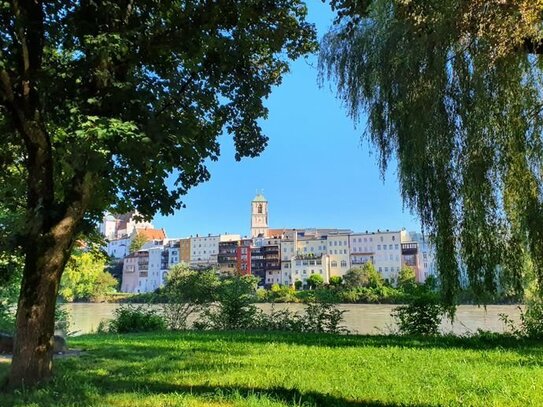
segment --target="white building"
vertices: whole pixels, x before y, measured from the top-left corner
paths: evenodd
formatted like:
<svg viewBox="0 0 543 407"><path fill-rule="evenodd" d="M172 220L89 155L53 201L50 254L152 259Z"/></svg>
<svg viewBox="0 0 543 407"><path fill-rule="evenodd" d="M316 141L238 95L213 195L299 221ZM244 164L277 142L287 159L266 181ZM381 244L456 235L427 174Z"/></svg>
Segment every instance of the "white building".
<svg viewBox="0 0 543 407"><path fill-rule="evenodd" d="M349 234L329 234L327 237L328 254L330 258L330 276L336 276L343 277L351 267L349 241Z"/></svg>
<svg viewBox="0 0 543 407"><path fill-rule="evenodd" d="M196 267L209 267L216 266L218 262L217 259L219 251L219 242L238 241L242 238L239 234L224 234L220 235L195 236L190 238L190 265Z"/></svg>
<svg viewBox="0 0 543 407"><path fill-rule="evenodd" d="M395 284L402 266L407 259L403 254L402 249L402 243L406 244L411 241L409 234L405 230L395 231L378 231L376 232L354 233L349 236L350 254L351 267L360 267L367 262L371 262L384 279L389 281L390 283Z"/></svg>
<svg viewBox="0 0 543 407"><path fill-rule="evenodd" d="M261 194L257 194L253 200L251 204L251 238L260 237L268 237L268 202L265 197Z"/></svg>
<svg viewBox="0 0 543 407"><path fill-rule="evenodd" d="M410 236L412 241L418 243L418 264L417 281L422 283L430 276L437 276L437 271L435 263L435 249L430 240L419 232L410 232Z"/></svg>
<svg viewBox="0 0 543 407"><path fill-rule="evenodd" d="M136 221L137 212L130 212L130 213L118 215L106 214L103 218L103 220L99 227L101 234L107 239L111 240L124 238L130 236L136 228L146 228L153 229L154 227L150 222L144 221Z"/></svg>

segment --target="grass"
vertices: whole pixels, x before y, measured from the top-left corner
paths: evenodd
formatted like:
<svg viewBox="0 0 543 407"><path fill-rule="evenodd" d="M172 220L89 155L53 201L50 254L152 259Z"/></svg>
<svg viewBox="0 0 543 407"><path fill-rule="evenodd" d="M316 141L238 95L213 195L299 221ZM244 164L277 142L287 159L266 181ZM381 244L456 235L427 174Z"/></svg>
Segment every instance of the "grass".
<svg viewBox="0 0 543 407"><path fill-rule="evenodd" d="M70 339L70 346L87 350L86 354L78 358L55 360L55 379L41 388L0 395L0 406L195 406L348 406L431 406L454 405L485 406L543 406L543 344L503 338L464 339L451 337L424 339L398 337L317 335L277 333L189 333L172 333L120 335L90 335ZM0 376L7 373L9 365L0 363Z"/></svg>

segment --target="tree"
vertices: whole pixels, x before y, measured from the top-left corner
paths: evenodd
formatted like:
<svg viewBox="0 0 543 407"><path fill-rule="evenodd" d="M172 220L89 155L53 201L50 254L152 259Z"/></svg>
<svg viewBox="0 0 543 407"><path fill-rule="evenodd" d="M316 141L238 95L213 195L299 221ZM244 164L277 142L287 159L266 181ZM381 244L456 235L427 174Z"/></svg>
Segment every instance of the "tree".
<svg viewBox="0 0 543 407"><path fill-rule="evenodd" d="M400 271L398 278L398 286L408 291L412 289L416 286L416 277L415 272L413 268L407 266L403 266Z"/></svg>
<svg viewBox="0 0 543 407"><path fill-rule="evenodd" d="M303 282L302 281L297 279L294 283L295 290L301 290L303 285Z"/></svg>
<svg viewBox="0 0 543 407"><path fill-rule="evenodd" d="M350 288L369 287L377 288L383 286L383 280L381 276L377 271L371 262L367 262L360 268L351 268L345 275L343 279L346 286Z"/></svg>
<svg viewBox="0 0 543 407"><path fill-rule="evenodd" d="M162 291L167 299L166 303L162 305L163 314L168 324L169 329L176 330L186 329L188 317L194 313L203 309L205 305L209 304L215 300L219 282L217 275L214 270L192 271L184 262L171 267L167 277L166 283Z"/></svg>
<svg viewBox="0 0 543 407"><path fill-rule="evenodd" d="M81 252L77 250L71 257L67 264L60 283L59 294L65 301L83 300L84 301L97 299L108 293L114 292L118 282L111 274L105 271L107 264L107 259L104 254L94 251Z"/></svg>
<svg viewBox="0 0 543 407"><path fill-rule="evenodd" d="M338 287L343 283L343 280L341 276L331 276L329 279L329 283L331 286Z"/></svg>
<svg viewBox="0 0 543 407"><path fill-rule="evenodd" d="M315 289L320 287L324 285L324 280L322 276L318 274L312 274L307 278L306 282L310 289Z"/></svg>
<svg viewBox="0 0 543 407"><path fill-rule="evenodd" d="M301 0L255 1L218 0L214 1L157 1L105 0L72 2L12 1L0 5L0 32L2 40L0 59L0 127L3 135L0 153L0 201L8 208L19 208L25 221L9 247L24 256L25 261L17 314L17 334L9 381L11 386L30 386L51 376L54 309L61 276L78 234L92 229L104 212L123 213L135 210L148 220L157 212L167 214L182 206L181 197L193 186L210 178L204 162L219 159L218 136L224 132L233 135L237 160L258 155L268 142L257 122L268 113L262 101L281 80L288 67L288 61L315 50L315 29L305 21L306 9ZM173 175L174 185L166 183Z"/></svg>
<svg viewBox="0 0 543 407"><path fill-rule="evenodd" d="M460 286L460 263L465 270L472 290L481 298L496 291L499 281L522 292L526 278L535 273L540 292L543 287L543 205L541 169L543 161L543 146L541 139L543 124L542 93L543 3L529 0L489 0L461 1L331 0L338 13L334 26L323 40L320 57L320 74L336 82L340 99L344 102L351 117L356 121L367 111L366 137L378 148L383 175L389 162L397 161L400 186L405 204L420 216L423 227L433 239L436 249L436 261L446 304L453 305Z"/></svg>
<svg viewBox="0 0 543 407"><path fill-rule="evenodd" d="M139 251L143 246L148 241L145 235L137 233L136 234L130 243L129 252L129 253L133 253Z"/></svg>

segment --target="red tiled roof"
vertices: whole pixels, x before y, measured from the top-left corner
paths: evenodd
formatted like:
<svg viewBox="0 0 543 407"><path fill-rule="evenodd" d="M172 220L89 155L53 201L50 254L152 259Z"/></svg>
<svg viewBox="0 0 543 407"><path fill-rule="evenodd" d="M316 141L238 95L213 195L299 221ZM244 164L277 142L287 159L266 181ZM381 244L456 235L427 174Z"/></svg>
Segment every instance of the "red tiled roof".
<svg viewBox="0 0 543 407"><path fill-rule="evenodd" d="M145 236L144 237L148 240L146 241L157 240L163 240L166 238L166 234L164 230L164 229L141 228L137 228L136 231L137 235Z"/></svg>

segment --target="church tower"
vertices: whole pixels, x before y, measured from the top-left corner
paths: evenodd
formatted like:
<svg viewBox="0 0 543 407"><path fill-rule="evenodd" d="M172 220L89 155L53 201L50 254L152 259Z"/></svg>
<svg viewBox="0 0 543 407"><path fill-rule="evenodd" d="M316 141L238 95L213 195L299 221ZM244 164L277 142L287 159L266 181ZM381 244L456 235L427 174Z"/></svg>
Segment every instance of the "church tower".
<svg viewBox="0 0 543 407"><path fill-rule="evenodd" d="M267 237L268 231L268 202L262 193L258 193L255 197L252 202L251 225L251 237Z"/></svg>

